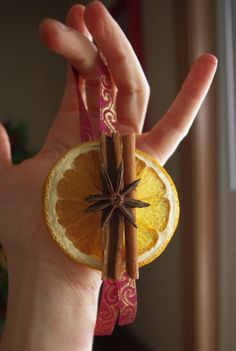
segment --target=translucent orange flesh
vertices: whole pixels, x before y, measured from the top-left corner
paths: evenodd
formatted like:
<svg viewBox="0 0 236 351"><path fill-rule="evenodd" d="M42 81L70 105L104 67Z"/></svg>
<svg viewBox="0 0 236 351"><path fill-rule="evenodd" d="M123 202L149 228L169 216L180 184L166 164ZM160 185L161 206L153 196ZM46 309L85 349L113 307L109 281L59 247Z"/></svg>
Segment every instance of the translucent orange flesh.
<svg viewBox="0 0 236 351"><path fill-rule="evenodd" d="M102 234L100 227L101 213L95 213L89 214L84 211L90 204L83 199L92 194L97 194L102 192L101 183L99 172L99 158L98 151L92 150L85 154L79 155L74 161L71 169L65 171L62 179L58 182L57 189L58 200L56 204L57 220L65 228L65 234L81 252L88 254L101 259L102 255ZM154 247L158 239L158 233L164 230L168 222L170 207L169 199L165 198L166 189L164 184L154 170L146 165L142 160L136 159L136 167L137 179L142 178L136 190L136 198L148 202L151 206L144 208L136 208L136 215L138 227L138 253L139 255Z"/></svg>

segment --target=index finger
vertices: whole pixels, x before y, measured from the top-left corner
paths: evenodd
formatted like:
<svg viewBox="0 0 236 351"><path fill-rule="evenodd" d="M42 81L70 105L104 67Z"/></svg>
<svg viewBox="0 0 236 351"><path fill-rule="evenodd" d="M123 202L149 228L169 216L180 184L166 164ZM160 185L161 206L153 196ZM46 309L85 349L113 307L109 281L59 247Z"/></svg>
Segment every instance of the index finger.
<svg viewBox="0 0 236 351"><path fill-rule="evenodd" d="M184 137L187 135L190 128L193 123L198 112L211 84L217 68L217 61L216 57L210 54L205 54L198 58L193 65L179 93L167 112L163 117L150 132L143 136L142 142L143 141L146 149L156 156L163 165L175 150Z"/></svg>

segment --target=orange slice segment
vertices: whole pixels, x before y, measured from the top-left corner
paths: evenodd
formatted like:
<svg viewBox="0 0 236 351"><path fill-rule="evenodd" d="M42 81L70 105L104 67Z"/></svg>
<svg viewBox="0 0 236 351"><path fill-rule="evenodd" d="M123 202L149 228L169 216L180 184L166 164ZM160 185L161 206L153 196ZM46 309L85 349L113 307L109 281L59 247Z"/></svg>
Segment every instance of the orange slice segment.
<svg viewBox="0 0 236 351"><path fill-rule="evenodd" d="M54 166L46 179L43 198L43 208L46 224L51 235L64 252L76 261L96 269L102 269L102 232L100 228L101 213L88 214L84 210L88 207L88 203L83 199L90 195L102 192L99 170L99 144L95 142L88 142L75 147L68 151ZM151 203L149 207L136 209L138 229L138 261L140 266L148 263L161 254L170 240L176 228L179 215L179 205L177 193L173 182L167 173L154 158L136 149L136 168L137 178L141 179L136 191L136 198Z"/></svg>

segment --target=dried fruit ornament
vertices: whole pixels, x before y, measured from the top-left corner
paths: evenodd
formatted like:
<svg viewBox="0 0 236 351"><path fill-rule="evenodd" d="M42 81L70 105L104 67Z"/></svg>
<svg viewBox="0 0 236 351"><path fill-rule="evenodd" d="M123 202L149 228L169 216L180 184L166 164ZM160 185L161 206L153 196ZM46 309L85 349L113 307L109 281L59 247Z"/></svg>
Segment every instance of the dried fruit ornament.
<svg viewBox="0 0 236 351"><path fill-rule="evenodd" d="M99 128L101 132L100 142L94 141L91 125L79 89L78 74L73 68L77 89L79 106L80 138L83 143L71 149L54 165L45 182L43 198L43 207L44 217L50 234L64 252L74 260L98 270L102 270L103 287L95 331L95 335L106 335L111 334L117 321L119 325L131 324L135 319L137 308L137 300L135 279L139 277L138 268L150 262L162 253L170 240L176 228L179 215L179 205L177 193L173 182L167 173L156 160L143 152L135 149L135 138L133 134L121 136L117 130L116 117L114 109L111 80L108 68L104 66L100 78L100 115Z"/></svg>

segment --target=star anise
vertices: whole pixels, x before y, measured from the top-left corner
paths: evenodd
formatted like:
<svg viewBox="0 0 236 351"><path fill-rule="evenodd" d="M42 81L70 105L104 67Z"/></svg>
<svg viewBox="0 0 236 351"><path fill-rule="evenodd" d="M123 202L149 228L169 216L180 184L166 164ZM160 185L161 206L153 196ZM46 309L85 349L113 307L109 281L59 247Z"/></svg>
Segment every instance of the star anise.
<svg viewBox="0 0 236 351"><path fill-rule="evenodd" d="M146 207L150 206L150 204L130 197L130 193L136 188L140 180L138 179L129 184L122 188L122 182L124 170L122 163L117 170L115 179L116 179L114 186L107 172L104 167L100 166L100 172L101 178L103 185L103 194L96 194L88 196L85 200L89 202L95 202L85 210L86 212L93 213L97 212L102 211L101 227L102 229L107 225L113 214L115 210L119 210L130 222L133 226L137 228L137 225L134 217L129 208L139 208Z"/></svg>

